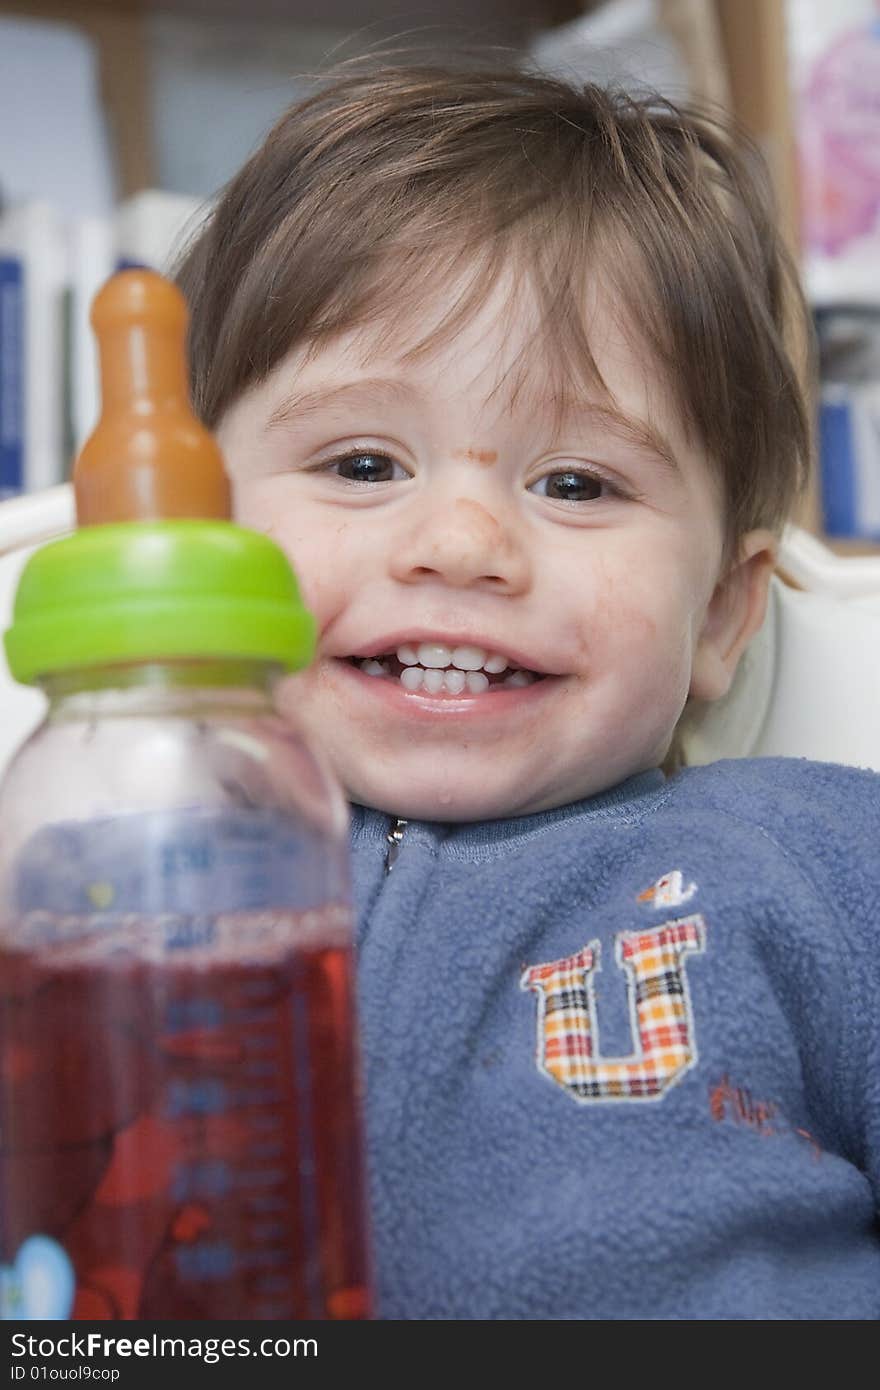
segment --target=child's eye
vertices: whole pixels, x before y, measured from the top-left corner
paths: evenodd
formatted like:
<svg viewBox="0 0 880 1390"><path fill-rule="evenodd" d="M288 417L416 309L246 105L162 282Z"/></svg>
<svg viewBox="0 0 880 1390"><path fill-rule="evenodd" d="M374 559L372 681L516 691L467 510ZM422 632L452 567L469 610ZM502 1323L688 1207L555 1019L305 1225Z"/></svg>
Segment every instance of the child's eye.
<svg viewBox="0 0 880 1390"><path fill-rule="evenodd" d="M383 483L409 477L405 470L389 456L381 452L365 449L331 459L320 465L317 471L334 473L345 480L357 483Z"/></svg>
<svg viewBox="0 0 880 1390"><path fill-rule="evenodd" d="M530 490L548 498L573 502L593 501L598 499L604 494L613 496L617 490L606 479L594 473L575 470L567 470L547 474L531 486Z"/></svg>

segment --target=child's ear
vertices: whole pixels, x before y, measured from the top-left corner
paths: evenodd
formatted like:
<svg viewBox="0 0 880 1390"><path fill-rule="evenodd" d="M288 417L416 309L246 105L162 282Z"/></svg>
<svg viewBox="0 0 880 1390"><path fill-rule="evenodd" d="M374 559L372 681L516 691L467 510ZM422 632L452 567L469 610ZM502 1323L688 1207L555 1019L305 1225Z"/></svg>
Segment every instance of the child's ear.
<svg viewBox="0 0 880 1390"><path fill-rule="evenodd" d="M770 578L777 559L777 539L769 530L754 530L743 537L737 551L737 556L726 573L718 582L708 606L694 656L690 692L692 698L705 701L717 700L727 693L742 653L764 619Z"/></svg>

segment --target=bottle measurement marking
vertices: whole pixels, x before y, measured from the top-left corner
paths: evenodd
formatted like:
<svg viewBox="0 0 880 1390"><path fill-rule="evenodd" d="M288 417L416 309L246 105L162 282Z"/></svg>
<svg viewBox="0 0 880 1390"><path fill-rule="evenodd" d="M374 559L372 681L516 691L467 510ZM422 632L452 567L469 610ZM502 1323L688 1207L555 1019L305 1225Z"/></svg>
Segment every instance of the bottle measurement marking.
<svg viewBox="0 0 880 1390"><path fill-rule="evenodd" d="M188 1041L185 1030L200 1029L190 1039L195 1059L210 1069L218 1064L225 1072L236 1056L247 1060L235 1067L240 1084L230 1086L218 1076L172 1077L166 1090L166 1105L179 1120L189 1116L199 1127L190 1137L200 1147L222 1142L222 1131L212 1139L204 1127L230 1117L239 1127L234 1158L190 1164L175 1176L176 1189L218 1202L227 1192L246 1191L245 1206L249 1214L234 1240L211 1239L208 1234L174 1255L179 1276L188 1280L218 1282L237 1273L249 1279L280 1269L291 1260L290 1204L283 1192L291 1177L283 1163L286 1146L278 1109L285 1101L276 1037L277 1005L268 1002L269 996L278 997L278 980L265 978L242 982L233 1005L211 1008L208 1001L169 1012L169 1022L177 1026L178 1052ZM288 1310L277 1293L257 1307L267 1317L271 1309ZM290 1294L289 1278L280 1287ZM266 1113L266 1107L275 1107L277 1113Z"/></svg>
<svg viewBox="0 0 880 1390"><path fill-rule="evenodd" d="M279 1142L273 1142L256 1145L252 1145L249 1150L249 1156L254 1159L258 1159L277 1158L283 1155L285 1147L283 1143Z"/></svg>
<svg viewBox="0 0 880 1390"><path fill-rule="evenodd" d="M257 980L245 981L239 986L240 994L247 996L264 996L277 993L278 988L277 983L273 980Z"/></svg>
<svg viewBox="0 0 880 1390"><path fill-rule="evenodd" d="M274 1186L285 1182L287 1177L286 1169L270 1169L268 1170L255 1170L249 1171L239 1170L237 1181L238 1185L251 1186L266 1188Z"/></svg>
<svg viewBox="0 0 880 1390"><path fill-rule="evenodd" d="M275 1013L273 1009L263 1006L256 1008L248 1008L247 1011L242 1011L239 1016L240 1022L246 1026L264 1024L271 1027L275 1022Z"/></svg>
<svg viewBox="0 0 880 1390"><path fill-rule="evenodd" d="M238 1090L233 1093L236 1099L236 1108L245 1110L254 1106L269 1105L275 1105L283 1103L284 1097L283 1090L264 1088L260 1090Z"/></svg>
<svg viewBox="0 0 880 1390"><path fill-rule="evenodd" d="M282 1244L286 1239L287 1227L276 1222L262 1226L251 1224L248 1230L249 1235L254 1241L265 1242L275 1241Z"/></svg>
<svg viewBox="0 0 880 1390"><path fill-rule="evenodd" d="M253 1208L255 1212L260 1213L280 1212L289 1210L290 1204L289 1199L285 1196L248 1194L245 1199L249 1207Z"/></svg>
<svg viewBox="0 0 880 1390"><path fill-rule="evenodd" d="M271 1114L258 1114L249 1117L249 1123L252 1128L267 1131L279 1130L282 1126L282 1122L278 1116Z"/></svg>
<svg viewBox="0 0 880 1390"><path fill-rule="evenodd" d="M261 1077L275 1075L277 1072L277 1061L262 1061L258 1060L244 1063L241 1069L243 1075L249 1077Z"/></svg>
<svg viewBox="0 0 880 1390"><path fill-rule="evenodd" d="M289 1261L290 1253L286 1246L282 1249L275 1250L269 1249L263 1249L246 1254L240 1261L242 1267L249 1270L256 1270L270 1268L277 1268Z"/></svg>
<svg viewBox="0 0 880 1390"><path fill-rule="evenodd" d="M179 1276L188 1280L218 1282L235 1274L247 1278L260 1317L290 1316L291 1277L280 1273L292 1260L291 1240L300 1243L292 1224L294 1211L288 1195L292 1175L284 1161L287 1148L280 1108L285 1103L284 1068L277 1041L279 994L277 978L249 981L238 988L235 1003L220 1009L178 1009L173 1022L191 1030L194 1059L209 1069L208 1075L172 1079L167 1089L167 1103L179 1120L196 1125L190 1140L201 1148L224 1142L223 1135L235 1134L233 1158L210 1159L185 1166L174 1178L178 1192L219 1201L228 1193L241 1193L244 1220L233 1239L211 1239L209 1232L175 1255ZM303 1273L308 1316L320 1316L324 1305L311 1259ZM307 1242L318 1238L316 1192L304 1199L313 1208ZM231 1064L239 1083L230 1085L210 1071L218 1065L228 1078ZM312 1163L296 1163L301 1178L305 1170L310 1188L314 1185ZM179 1051L188 1041L185 1031L178 1034L177 1060L187 1064ZM255 1280L279 1279L277 1287L254 1288ZM237 1128L215 1130L227 1117ZM299 1222L309 1221L309 1213L299 1212ZM293 1003L288 995L281 1008ZM301 1046L294 1041L295 1055ZM192 1032L196 1020L199 1034ZM301 1098L308 1104L308 1091Z"/></svg>

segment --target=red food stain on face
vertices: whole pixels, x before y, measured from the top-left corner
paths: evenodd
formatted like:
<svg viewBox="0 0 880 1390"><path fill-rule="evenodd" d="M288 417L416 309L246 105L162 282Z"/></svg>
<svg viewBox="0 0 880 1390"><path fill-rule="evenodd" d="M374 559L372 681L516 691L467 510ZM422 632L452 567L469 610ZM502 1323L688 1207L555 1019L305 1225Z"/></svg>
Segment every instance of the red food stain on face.
<svg viewBox="0 0 880 1390"><path fill-rule="evenodd" d="M455 504L459 515L465 519L470 533L483 543L489 545L499 545L503 539L502 529L496 518L480 503L470 498L456 497Z"/></svg>
<svg viewBox="0 0 880 1390"><path fill-rule="evenodd" d="M478 463L482 466L490 466L496 462L498 458L497 450L481 450L471 447L472 448L460 449L453 451L452 458L461 459Z"/></svg>

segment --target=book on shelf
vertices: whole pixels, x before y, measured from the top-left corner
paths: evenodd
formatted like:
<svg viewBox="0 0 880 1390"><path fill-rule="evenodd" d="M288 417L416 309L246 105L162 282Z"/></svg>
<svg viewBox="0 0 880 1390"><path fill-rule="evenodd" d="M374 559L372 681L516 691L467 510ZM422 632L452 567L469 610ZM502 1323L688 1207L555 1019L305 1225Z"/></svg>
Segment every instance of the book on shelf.
<svg viewBox="0 0 880 1390"><path fill-rule="evenodd" d="M62 219L49 203L37 201L14 207L0 217L0 497L49 487L58 481L63 450L62 432L64 377L62 298L66 277L66 247Z"/></svg>
<svg viewBox="0 0 880 1390"><path fill-rule="evenodd" d="M207 208L199 200L148 189L121 204L110 217L64 217L50 203L40 200L14 206L0 213L0 499L53 486L69 477L73 459L98 421L100 406L97 350L89 320L92 301L105 280L116 270L140 265L167 273Z"/></svg>

